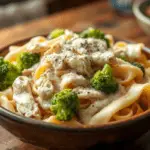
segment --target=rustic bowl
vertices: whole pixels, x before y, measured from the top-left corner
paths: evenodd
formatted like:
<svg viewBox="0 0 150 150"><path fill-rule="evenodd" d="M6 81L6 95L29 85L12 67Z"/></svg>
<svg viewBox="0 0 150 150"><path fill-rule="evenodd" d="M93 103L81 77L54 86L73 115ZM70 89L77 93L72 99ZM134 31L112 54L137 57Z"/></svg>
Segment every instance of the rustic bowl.
<svg viewBox="0 0 150 150"><path fill-rule="evenodd" d="M147 17L143 12L145 8L145 6L149 5L150 7L150 1L148 0L143 0L145 1L139 0L135 1L135 2L133 6L133 12L140 26L145 32L146 34L150 35L150 17Z"/></svg>
<svg viewBox="0 0 150 150"><path fill-rule="evenodd" d="M135 116L127 120L114 122L98 126L86 128L70 128L56 125L44 122L29 118L24 117L11 112L1 107L0 108L0 124L6 129L21 140L28 143L39 146L47 148L75 148L73 149L82 148L87 148L99 143L112 143L116 142L133 140L139 137L150 129L150 110L148 110L141 114L137 116ZM8 51L8 49L9 45L4 48L0 49L0 53L1 55L5 55ZM18 42L11 44L13 45L20 45L29 40L29 39ZM146 52L150 52L149 48L145 48L144 51Z"/></svg>

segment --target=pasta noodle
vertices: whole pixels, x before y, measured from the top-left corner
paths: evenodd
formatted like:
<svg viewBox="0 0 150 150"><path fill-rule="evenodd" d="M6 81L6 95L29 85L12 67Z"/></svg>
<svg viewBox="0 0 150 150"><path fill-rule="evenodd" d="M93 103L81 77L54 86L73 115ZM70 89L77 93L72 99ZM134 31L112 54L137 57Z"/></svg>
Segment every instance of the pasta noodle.
<svg viewBox="0 0 150 150"><path fill-rule="evenodd" d="M133 116L133 112L132 109L128 108L125 108L120 111L122 112L117 113L114 115L113 116L114 119L117 120L122 120L127 119Z"/></svg>
<svg viewBox="0 0 150 150"><path fill-rule="evenodd" d="M15 109L12 103L11 104L11 100L10 102L7 97L5 95L1 95L0 98L0 105L6 109L11 110L9 111L15 112Z"/></svg>
<svg viewBox="0 0 150 150"><path fill-rule="evenodd" d="M34 78L35 80L39 79L42 74L49 68L50 68L51 64L46 63L41 65L36 69L36 70L34 74Z"/></svg>
<svg viewBox="0 0 150 150"><path fill-rule="evenodd" d="M143 79L143 75L142 71L138 68L127 63L123 64L125 63L118 65L113 67L114 73L114 75L119 77L123 80L120 80L120 83L123 85L129 85L131 81L136 80L138 82L142 80Z"/></svg>
<svg viewBox="0 0 150 150"><path fill-rule="evenodd" d="M80 123L74 118L70 121L64 121L66 122L57 120L55 116L52 116L44 120L46 122L53 123L59 125L70 127L82 127L84 126Z"/></svg>
<svg viewBox="0 0 150 150"><path fill-rule="evenodd" d="M43 120L41 121L69 127L81 127L97 125L108 123L114 121L124 120L140 114L149 109L150 109L150 63L149 56L143 50L144 46L142 43L132 44L122 41L115 42L112 35L105 35L101 38L94 37L95 29L89 29L93 31L92 34L87 34L87 31L82 33L82 36L66 29L58 37L52 38L52 34L48 38L41 36L35 37L25 44L21 46L10 46L8 54L3 59L11 63L18 69L18 57L24 52L31 54L38 54L39 58L39 61L21 70L21 75L18 75L12 83L7 89L0 91L0 106L18 114L23 116ZM58 108L70 99L66 96L58 106L56 106L57 101L53 99L58 97L57 93L67 90L71 88L72 95L75 94L70 103L69 102L59 110ZM75 97L78 103L73 111L74 99ZM26 63L32 63L33 59L27 59ZM6 82L0 81L1 86ZM64 114L67 109L69 113ZM59 111L60 115L56 115ZM59 33L58 30L56 35ZM54 108L52 109L53 104Z"/></svg>
<svg viewBox="0 0 150 150"><path fill-rule="evenodd" d="M133 84L129 90L125 95L118 99L114 101L94 116L93 117L90 121L89 124L93 125L106 123L110 120L112 116L120 110L125 108L129 106L138 100L138 99L141 95L143 91L144 92L147 94L147 92L150 92L146 89L150 88L150 84L148 83L144 84Z"/></svg>

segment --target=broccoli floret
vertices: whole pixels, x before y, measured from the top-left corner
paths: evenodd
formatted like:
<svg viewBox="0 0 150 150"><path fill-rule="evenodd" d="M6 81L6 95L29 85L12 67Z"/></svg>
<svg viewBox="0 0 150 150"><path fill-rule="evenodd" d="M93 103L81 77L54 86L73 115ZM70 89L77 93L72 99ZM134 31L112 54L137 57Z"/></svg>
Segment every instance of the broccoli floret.
<svg viewBox="0 0 150 150"><path fill-rule="evenodd" d="M8 71L5 78L6 81L5 82L9 85L11 85L13 82L21 73L16 66L10 63L8 65Z"/></svg>
<svg viewBox="0 0 150 150"><path fill-rule="evenodd" d="M0 57L0 81L2 81L6 75L8 71L8 64L5 62L4 61L3 57Z"/></svg>
<svg viewBox="0 0 150 150"><path fill-rule="evenodd" d="M127 61L127 60L126 56L117 56L117 58L119 58L125 61Z"/></svg>
<svg viewBox="0 0 150 150"><path fill-rule="evenodd" d="M118 89L118 84L112 74L112 68L107 64L106 63L103 69L96 72L91 80L91 83L92 87L96 89L96 90L100 90L105 93L107 93L107 94L116 92Z"/></svg>
<svg viewBox="0 0 150 150"><path fill-rule="evenodd" d="M143 65L137 62L132 62L131 64L141 69L143 73L143 77L145 74L145 69Z"/></svg>
<svg viewBox="0 0 150 150"><path fill-rule="evenodd" d="M57 119L63 121L71 120L72 118L76 113L79 107L79 100L77 94L70 89L66 89L59 92L60 93L55 94L51 100L51 108L50 106L51 111L55 114Z"/></svg>
<svg viewBox="0 0 150 150"><path fill-rule="evenodd" d="M17 59L17 66L21 71L25 69L31 68L32 66L40 61L40 54L35 53L35 54L28 52L24 52L20 54Z"/></svg>
<svg viewBox="0 0 150 150"><path fill-rule="evenodd" d="M125 61L128 61L128 57L124 54L120 54L116 56L116 57L121 59Z"/></svg>
<svg viewBox="0 0 150 150"><path fill-rule="evenodd" d="M82 38L86 38L93 37L91 38L101 39L105 41L106 41L107 46L109 49L110 45L109 41L106 37L105 39L105 34L98 29L90 28L87 29L80 33L80 37Z"/></svg>
<svg viewBox="0 0 150 150"><path fill-rule="evenodd" d="M4 60L3 57L0 57L0 89L1 91L6 89L7 88L12 85L13 81L20 75L20 73L16 66L15 66L9 62Z"/></svg>
<svg viewBox="0 0 150 150"><path fill-rule="evenodd" d="M48 37L51 39L57 38L58 37L64 34L65 33L64 29L56 29L54 30L50 33Z"/></svg>

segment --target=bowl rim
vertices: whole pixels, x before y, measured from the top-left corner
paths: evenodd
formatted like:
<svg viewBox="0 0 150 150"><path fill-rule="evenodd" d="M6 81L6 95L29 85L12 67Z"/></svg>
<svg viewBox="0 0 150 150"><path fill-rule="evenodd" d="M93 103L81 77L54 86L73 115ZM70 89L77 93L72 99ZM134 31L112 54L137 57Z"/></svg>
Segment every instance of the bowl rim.
<svg viewBox="0 0 150 150"><path fill-rule="evenodd" d="M145 23L150 25L150 18L149 18L141 12L140 8L140 4L141 5L149 0L140 1L142 0L137 0L137 2L136 0L134 4L133 2L133 12L136 17L137 18Z"/></svg>
<svg viewBox="0 0 150 150"><path fill-rule="evenodd" d="M37 120L32 118L28 118L20 115L16 113L10 111L0 106L0 116L2 116L3 117L19 123L28 124L32 126L37 126L41 128L43 128L52 129L56 131L60 131L65 132L65 131L74 132L91 132L96 131L94 132L110 129L114 129L120 127L124 127L132 124L138 121L140 121L144 119L145 118L150 117L150 109L147 110L142 113L139 114L128 119L117 121L107 123L99 125L80 127L73 127L63 126L51 123L45 122L41 120ZM0 48L0 54L5 51L9 49L10 46L17 44L26 42L30 40L32 38L37 36L33 36L23 39L7 44L7 45ZM132 43L136 43L130 40L126 40L118 38L114 36L115 41L116 40L120 40ZM150 49L148 47L144 47L144 52L149 53L150 53ZM46 36L47 34L43 35L41 36Z"/></svg>

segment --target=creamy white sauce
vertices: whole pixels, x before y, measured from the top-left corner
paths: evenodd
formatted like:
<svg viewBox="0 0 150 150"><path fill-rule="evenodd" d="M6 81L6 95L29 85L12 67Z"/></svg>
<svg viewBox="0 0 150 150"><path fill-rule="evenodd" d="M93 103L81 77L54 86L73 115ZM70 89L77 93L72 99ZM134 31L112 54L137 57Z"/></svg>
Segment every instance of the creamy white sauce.
<svg viewBox="0 0 150 150"><path fill-rule="evenodd" d="M40 115L40 111L38 107L38 105L35 101L31 91L30 82L30 80L28 78L24 76L21 76L17 78L16 79L13 84L13 99L15 100L16 104L17 111L21 114L27 117L33 117L38 118L42 117Z"/></svg>
<svg viewBox="0 0 150 150"><path fill-rule="evenodd" d="M39 97L36 99L42 109L48 111L46 112L50 112L50 100L51 99L47 100L42 99Z"/></svg>
<svg viewBox="0 0 150 150"><path fill-rule="evenodd" d="M142 49L144 48L144 44L140 43L136 44L127 44L123 42L119 44L121 44L121 46L117 44L113 47L113 51L116 57L117 56L124 56L128 58L133 61L138 58L140 58L142 53Z"/></svg>
<svg viewBox="0 0 150 150"><path fill-rule="evenodd" d="M102 53L106 51L107 50L107 46L105 41L98 39L89 38L85 39L81 38L77 38L73 40L63 46L63 51L74 51L80 54L88 54L99 51Z"/></svg>
<svg viewBox="0 0 150 150"><path fill-rule="evenodd" d="M16 79L13 84L13 95L8 95L15 101L17 112L20 114L29 117L40 119L47 117L47 114L51 115L50 108L50 102L53 95L58 92L64 89L70 88L77 94L81 104L78 114L80 121L85 124L99 124L98 120L96 120L101 112L108 106L107 113L104 110L104 114L110 114L111 109L118 105L113 105L113 107L108 107L114 102L118 99L123 96L128 92L126 88L131 88L119 85L119 90L115 93L109 95L95 89L91 87L90 80L93 76L95 72L103 67L106 63L111 65L115 70L115 65L126 64L131 66L130 62L126 62L117 57L124 56L131 59L130 61L141 57L141 52L144 44L129 44L122 42L114 44L112 36L105 36L110 42L110 48L108 48L105 40L90 38L80 38L78 34L76 34L69 30L65 30L65 34L57 38L53 39L48 39L44 37L36 37L30 40L28 43L21 47L14 47L11 49L16 49L15 53L11 52L6 58L9 60L12 58L15 60L17 54L21 53L23 51L27 51L33 53L40 53L41 55L40 62L32 67L23 71L21 76ZM146 74L144 78L143 82L149 81L150 70L146 69ZM101 121L105 120L106 115L102 116L103 114L101 116ZM117 81L121 83L119 79L122 77L117 77ZM91 121L94 117L94 123ZM128 66L127 70L130 68ZM137 69L141 71L140 69L136 68ZM13 58L11 55L13 54Z"/></svg>
<svg viewBox="0 0 150 150"><path fill-rule="evenodd" d="M73 91L76 92L80 100L81 99L90 99L91 101L96 100L97 100L101 99L105 97L105 94L99 91L98 91L91 87L86 88L84 87L76 87L78 88L74 88Z"/></svg>
<svg viewBox="0 0 150 150"><path fill-rule="evenodd" d="M112 51L107 51L103 53L99 52L96 52L92 54L91 55L93 63L101 66L105 64L110 62L111 60L115 60L116 58L115 59L114 55Z"/></svg>
<svg viewBox="0 0 150 150"><path fill-rule="evenodd" d="M54 87L51 81L44 76L41 76L35 83L36 90L37 94L42 98L40 99L50 99L52 96L54 92Z"/></svg>
<svg viewBox="0 0 150 150"><path fill-rule="evenodd" d="M84 124L88 124L93 116L97 113L99 112L105 107L109 104L117 99L126 93L126 91L124 87L122 86L120 86L118 92L114 94L109 95L108 94L106 98L101 96L100 98L99 96L99 100L95 100L88 108L84 109L80 109L79 111L79 115L81 120Z"/></svg>
<svg viewBox="0 0 150 150"><path fill-rule="evenodd" d="M30 80L24 77L20 77L16 79L13 85L14 90L14 94L13 96L16 102L18 111L22 114L26 116L30 117L38 113L38 104L42 109L47 110L50 105L50 99L53 95L55 93L63 89L68 88L72 88L78 93L80 90L79 98L86 98L90 97L92 99L98 99L104 96L102 93L88 87L90 84L87 78L92 76L95 70L94 71L91 64L96 64L101 65L108 62L113 56L111 50L108 50L106 42L103 40L98 39L90 38L85 39L79 38L79 36L68 30L65 31L65 36L61 36L58 43L62 47L59 51L46 54L42 56L39 64L45 63L49 63L50 65L49 69L37 80L33 82L32 90L37 95L36 102L35 102L30 86ZM47 51L50 47L49 43L50 41L42 37L34 37L26 46L27 50L32 52ZM34 67L28 69L23 72L23 74L31 77L32 79L32 74L35 69Z"/></svg>

